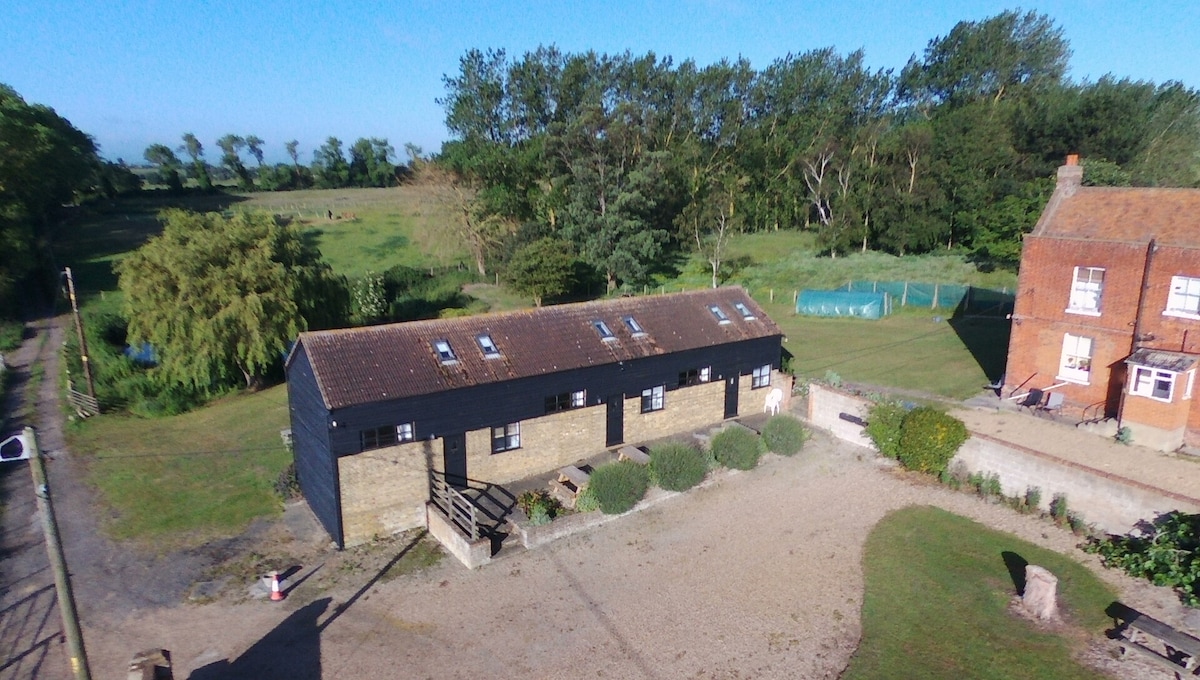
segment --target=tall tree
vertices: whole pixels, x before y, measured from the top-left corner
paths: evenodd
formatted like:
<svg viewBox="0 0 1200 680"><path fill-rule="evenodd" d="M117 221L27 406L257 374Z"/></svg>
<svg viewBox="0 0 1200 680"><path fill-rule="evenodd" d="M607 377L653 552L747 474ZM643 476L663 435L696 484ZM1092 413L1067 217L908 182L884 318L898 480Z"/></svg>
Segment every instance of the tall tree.
<svg viewBox="0 0 1200 680"><path fill-rule="evenodd" d="M151 144L144 152L143 156L145 160L158 168L158 181L167 186L172 192L179 192L182 188L182 183L180 175L182 164L171 148L161 144Z"/></svg>
<svg viewBox="0 0 1200 680"><path fill-rule="evenodd" d="M345 320L349 301L345 283L321 261L319 251L306 244L297 230L264 213L238 213L227 219L216 213L200 214L171 209L162 213L163 231L116 265L132 343L150 342L159 356L158 376L165 382L183 384L205 392L238 382L251 389L261 384L270 369L277 366L288 342L303 330L330 326Z"/></svg>
<svg viewBox="0 0 1200 680"><path fill-rule="evenodd" d="M0 252L0 317L16 315L17 309L17 286L35 272L43 256L37 242L48 238L48 227L62 204L74 202L95 185L100 165L93 140L45 105L27 103L16 91L0 83Z"/></svg>
<svg viewBox="0 0 1200 680"><path fill-rule="evenodd" d="M920 62L912 58L900 76L900 91L906 98L923 106L946 102L961 103L983 98L995 104L1018 91L1043 91L1062 83L1068 64L1070 51L1062 30L1047 16L1030 11L1022 14L1015 10L1010 10L978 22L960 22L944 37L940 36L930 41Z"/></svg>
<svg viewBox="0 0 1200 680"><path fill-rule="evenodd" d="M342 143L337 137L329 137L326 142L314 152L314 159L312 170L316 187L325 189L346 187L350 185L350 169L342 149Z"/></svg>
<svg viewBox="0 0 1200 680"><path fill-rule="evenodd" d="M246 136L244 139L247 148L251 155L255 158L257 165L261 168L264 164L264 153L262 147L265 142L260 138L252 134Z"/></svg>
<svg viewBox="0 0 1200 680"><path fill-rule="evenodd" d="M505 280L520 294L530 297L539 308L546 298L564 295L570 290L573 283L576 259L571 244L556 238L546 237L520 247L514 252L505 269Z"/></svg>
<svg viewBox="0 0 1200 680"><path fill-rule="evenodd" d="M248 192L254 188L253 180L241 160L240 152L248 146L244 137L232 134L227 134L217 140L217 145L222 151L221 163L237 178L239 188Z"/></svg>
<svg viewBox="0 0 1200 680"><path fill-rule="evenodd" d="M184 143L179 147L179 151L188 155L192 160L190 172L191 177L196 180L200 189L206 192L212 190L212 181L208 169L208 165L204 157L203 145L193 133L189 132L183 134L182 138Z"/></svg>

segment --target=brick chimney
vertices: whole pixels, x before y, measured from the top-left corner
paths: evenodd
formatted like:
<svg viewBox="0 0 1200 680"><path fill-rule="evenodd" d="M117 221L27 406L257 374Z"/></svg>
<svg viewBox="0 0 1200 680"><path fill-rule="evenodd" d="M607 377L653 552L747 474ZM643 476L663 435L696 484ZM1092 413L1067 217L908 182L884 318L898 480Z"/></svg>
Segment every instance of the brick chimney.
<svg viewBox="0 0 1200 680"><path fill-rule="evenodd" d="M1079 164L1079 156L1076 154L1069 154L1066 158L1066 163L1057 170L1057 181L1056 192L1060 193L1065 196L1070 196L1074 194L1081 185L1083 176L1083 168Z"/></svg>

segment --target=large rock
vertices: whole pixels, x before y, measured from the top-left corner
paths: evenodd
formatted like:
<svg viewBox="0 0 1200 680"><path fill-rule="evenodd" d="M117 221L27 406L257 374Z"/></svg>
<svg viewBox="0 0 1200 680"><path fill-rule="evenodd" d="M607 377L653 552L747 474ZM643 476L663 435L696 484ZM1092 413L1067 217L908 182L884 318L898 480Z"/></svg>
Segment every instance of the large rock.
<svg viewBox="0 0 1200 680"><path fill-rule="evenodd" d="M1025 569L1025 588L1022 597L1022 604L1029 614L1040 620L1046 621L1057 620L1059 616L1057 608L1057 578L1043 567L1028 564Z"/></svg>

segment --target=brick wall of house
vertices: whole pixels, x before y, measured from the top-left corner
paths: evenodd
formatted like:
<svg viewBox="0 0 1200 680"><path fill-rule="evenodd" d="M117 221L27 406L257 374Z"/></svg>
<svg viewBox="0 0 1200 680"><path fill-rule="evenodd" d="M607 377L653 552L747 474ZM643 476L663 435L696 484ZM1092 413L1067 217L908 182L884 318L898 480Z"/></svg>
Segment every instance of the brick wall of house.
<svg viewBox="0 0 1200 680"><path fill-rule="evenodd" d="M642 414L640 395L624 400L624 439L626 443L635 444L712 425L722 421L724 413L724 384L722 380L669 391L665 395L663 410Z"/></svg>
<svg viewBox="0 0 1200 680"><path fill-rule="evenodd" d="M423 524L428 490L428 470L444 471L443 440L439 438L339 457L343 521L346 546ZM551 471L605 450L606 406L602 404L521 421L521 448L493 454L490 428L466 432L467 472L468 478L501 484ZM624 399L624 438L627 443L635 444L699 429L722 422L724 413L724 381L666 391L663 410L641 414L641 395ZM746 375L739 378L739 415L760 413L770 388L751 389L752 376ZM770 387L780 387L790 397L790 376L772 370Z"/></svg>
<svg viewBox="0 0 1200 680"><path fill-rule="evenodd" d="M348 545L364 543L376 536L386 536L398 531L424 525L424 503L428 496L428 467L431 462L440 470L442 445L439 440L415 442L338 458L344 542Z"/></svg>
<svg viewBox="0 0 1200 680"><path fill-rule="evenodd" d="M772 388L780 388L783 393L783 401L780 406L781 412L786 411L790 403L793 377L776 370L771 370L770 386L762 388L752 388L752 375L743 375L739 377L739 402L738 415L742 416L765 412L765 400Z"/></svg>
<svg viewBox="0 0 1200 680"><path fill-rule="evenodd" d="M1160 246L1153 257L1150 279L1143 316L1143 332L1154 336L1153 340L1145 342L1145 346L1168 351L1195 353L1200 353L1200 320L1165 315L1172 277L1177 276L1200 278L1200 249Z"/></svg>
<svg viewBox="0 0 1200 680"><path fill-rule="evenodd" d="M603 450L605 445L606 405L600 405L566 411L537 418L524 420L520 422L521 448L493 454L490 428L467 432L467 469L469 478L498 483L504 483L556 469Z"/></svg>

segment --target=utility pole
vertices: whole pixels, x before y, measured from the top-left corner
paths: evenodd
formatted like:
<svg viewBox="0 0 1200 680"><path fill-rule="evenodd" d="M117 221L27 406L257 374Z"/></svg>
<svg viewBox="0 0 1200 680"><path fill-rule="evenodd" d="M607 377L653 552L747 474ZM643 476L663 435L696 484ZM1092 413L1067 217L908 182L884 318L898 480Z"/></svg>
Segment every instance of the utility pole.
<svg viewBox="0 0 1200 680"><path fill-rule="evenodd" d="M67 267L64 272L67 280L69 297L71 304L80 347L81 361L86 379L89 397L96 400L96 394L86 341L81 318L78 307L76 293L71 269Z"/></svg>
<svg viewBox="0 0 1200 680"><path fill-rule="evenodd" d="M36 433L30 426L24 429L25 444L29 457L38 509L42 518L47 551L54 577L65 637L67 641L71 668L74 680L91 680L90 672L62 546L52 505L43 462L37 444Z"/></svg>

